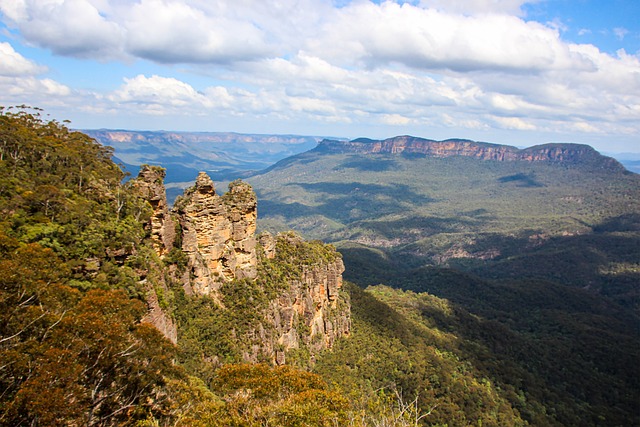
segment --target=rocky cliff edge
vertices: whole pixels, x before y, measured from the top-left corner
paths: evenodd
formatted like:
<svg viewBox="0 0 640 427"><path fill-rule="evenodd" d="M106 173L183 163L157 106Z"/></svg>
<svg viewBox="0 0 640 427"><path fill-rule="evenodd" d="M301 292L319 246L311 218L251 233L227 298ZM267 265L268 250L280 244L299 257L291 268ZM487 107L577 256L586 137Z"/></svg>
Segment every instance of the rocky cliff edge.
<svg viewBox="0 0 640 427"><path fill-rule="evenodd" d="M479 142L461 139L450 139L442 141L438 141L409 136L399 136L383 140L376 140L361 138L350 141L324 140L319 143L318 150L329 152L344 153L374 154L378 153L395 154L405 153L412 154L420 154L432 157L443 157L460 156L471 157L483 160L543 162L573 164L585 164L615 171L625 171L624 167L614 159L602 155L588 145L567 143L553 143L535 146L523 149L512 146Z"/></svg>

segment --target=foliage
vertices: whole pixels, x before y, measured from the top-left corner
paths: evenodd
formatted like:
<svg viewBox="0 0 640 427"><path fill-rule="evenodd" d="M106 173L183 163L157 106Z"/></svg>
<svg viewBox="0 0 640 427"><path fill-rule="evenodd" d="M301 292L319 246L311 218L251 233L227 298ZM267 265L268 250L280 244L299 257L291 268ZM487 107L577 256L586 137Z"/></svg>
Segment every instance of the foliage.
<svg viewBox="0 0 640 427"><path fill-rule="evenodd" d="M400 312L390 305L382 301L377 290L365 292L353 285L348 285L352 300L353 331L350 339L340 341L334 350L320 358L315 370L328 380L334 382L346 390L358 390L353 395L354 407L360 407L371 424L375 425L374 420L393 418L389 408L395 408L399 402L415 401L414 417L422 417L420 425L526 425L507 398L507 392L496 386L487 374L476 369L459 349L456 336L431 325L427 325ZM428 296L429 303L446 312L446 302ZM386 294L392 293L404 301L405 297L401 292L386 288L379 289ZM370 407L370 403L376 399L388 403ZM389 400L397 403L389 405Z"/></svg>
<svg viewBox="0 0 640 427"><path fill-rule="evenodd" d="M107 277L121 258L135 252L145 235L142 223L150 215L150 206L121 184L124 174L111 160L112 150L97 143L85 134L69 130L66 126L55 121L43 121L39 110L0 110L0 216L7 233L23 242L36 243L51 249L65 261L72 265L75 279L81 282L98 282L103 287L120 286L134 293L141 291L130 289L134 276ZM87 271L87 264L99 264L99 271Z"/></svg>
<svg viewBox="0 0 640 427"><path fill-rule="evenodd" d="M63 123L43 120L39 110L0 108L0 391L0 425L83 425L90 426L131 425L148 420L171 422L182 415L174 410L180 390L198 388L185 380L182 369L174 364L176 349L152 325L140 322L147 308L141 298L146 291L142 278L158 284L161 273L151 270L160 263L145 239L143 223L149 216L150 206L120 181L125 176L111 160L112 150L103 147L82 133L70 131ZM165 294L164 303L171 305L170 296Z"/></svg>
<svg viewBox="0 0 640 427"><path fill-rule="evenodd" d="M254 344L261 348L266 346L265 340L273 340L273 325L266 318L269 304L290 288L292 283L301 282L304 269L315 265L333 262L341 255L333 247L318 241L305 241L291 232L276 237L276 249L274 258L267 258L260 246L257 276L254 280L238 279L224 284L219 290L220 302L209 296L187 296L180 286L173 289L176 299L175 314L178 325L181 363L191 374L199 377L210 385L216 368L226 363L239 363L246 359L245 355ZM291 353L291 360L297 360L297 366L309 366L310 352L302 348ZM261 351L257 356L260 361L272 362L272 355ZM304 326L298 330L303 331L308 328Z"/></svg>
<svg viewBox="0 0 640 427"><path fill-rule="evenodd" d="M362 268L370 272L366 285L386 282L383 269L376 265L377 257L361 258L363 249L382 250L389 263L388 274L425 265L451 267L492 277L537 277L583 287L587 285L630 306L637 304L636 278L600 274L598 269L609 270L611 264L620 263L622 250L615 252L621 242L630 250L627 258L637 258L640 238L634 217L640 210L640 175L616 172L587 163L571 165L517 161L510 162L484 161L462 156L441 158L377 154L332 154L314 150L295 157L264 174L255 176L249 180L261 198L260 223L262 227L278 229L283 222L306 236L332 242L345 254L346 276L362 282ZM550 264L549 268L535 267Z"/></svg>
<svg viewBox="0 0 640 427"><path fill-rule="evenodd" d="M329 390L327 384L317 375L285 366L274 367L264 364L242 364L238 365L226 365L218 370L212 389L224 398L226 403L218 425L230 426L235 425L252 426L273 425L284 426L324 426L345 425L347 421L346 411L349 402L339 393Z"/></svg>
<svg viewBox="0 0 640 427"><path fill-rule="evenodd" d="M638 396L638 339L636 314L638 261L637 176L622 174L612 181L600 171L531 164L526 167L488 162L481 168L470 159L328 156L320 160L313 153L289 160L271 171L280 174L283 166L305 169L298 179L271 191L280 195L265 206L274 224L283 218L335 239L350 239L360 243L342 247L351 276L360 285L390 284L365 290L347 283L353 310L351 336L315 358L315 366L299 361L312 359L303 346L286 360L298 359L303 370L271 366L269 356L259 355L257 364L243 364L247 349L272 333L263 321L264 310L311 266L334 261L341 255L331 246L286 234L277 239L275 258L261 257L257 280L237 280L220 288L220 299L187 296L172 275L185 269L186 258L177 245L161 262L148 242L143 223L150 217L150 206L121 181L124 175L110 159L113 151L55 121L44 121L38 110L0 110L0 425L278 426L559 425L640 425L635 406ZM174 316L179 328L179 347L173 346L152 326L140 321L146 312L143 295L154 290L161 306ZM315 178L319 170L332 172L326 181ZM463 254L495 254L488 258L459 256ZM553 272L536 270L538 265L549 265Z"/></svg>
<svg viewBox="0 0 640 427"><path fill-rule="evenodd" d="M308 236L333 241L344 257L346 278L364 288L382 283L417 294L371 288L364 294L352 288L353 336L339 343L335 353L320 360L317 368L326 377L336 370L336 379L371 394L378 387L400 386L407 397L416 395L427 365L446 372L466 366L478 383L489 382L525 422L535 425L640 425L636 407L640 394L640 373L636 368L640 343L638 314L640 297L638 287L640 177L635 174L606 170L593 163L576 164L482 161L466 157L434 158L421 156L332 154L315 150L292 158L266 173L249 180L260 196L262 228L279 227L284 222ZM434 356L422 347L411 351L402 349L424 340L440 352ZM420 372L414 378L397 367L410 366ZM447 303L447 312L433 305L436 297ZM388 305L380 306L361 295L367 295ZM420 407L429 412L421 390ZM429 416L430 421L443 409L440 405ZM430 357L430 364L418 361ZM361 312L362 303L370 310ZM465 392L452 392L460 398Z"/></svg>
<svg viewBox="0 0 640 427"><path fill-rule="evenodd" d="M0 425L59 425L64 424L105 425L127 424L154 412L163 401L162 390L166 376L180 377L172 363L174 349L153 326L140 322L145 305L117 290L94 290L84 294L60 283L68 269L52 251L37 244L20 245L16 240L2 236L3 248L11 248L0 253L0 388L4 389L0 401Z"/></svg>

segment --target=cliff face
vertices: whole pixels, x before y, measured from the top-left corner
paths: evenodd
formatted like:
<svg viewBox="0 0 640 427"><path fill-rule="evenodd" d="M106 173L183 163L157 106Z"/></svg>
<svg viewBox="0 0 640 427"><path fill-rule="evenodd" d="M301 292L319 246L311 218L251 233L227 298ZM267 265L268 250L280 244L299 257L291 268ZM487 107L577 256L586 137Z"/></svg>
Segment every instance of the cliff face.
<svg viewBox="0 0 640 427"><path fill-rule="evenodd" d="M185 192L185 196L177 202L175 208L182 230L182 250L187 256L193 278L189 285L189 292L201 295L215 294L224 283L234 279L255 278L257 266L256 241L255 235L257 214L257 201L252 189L247 183L235 182L230 184L228 193L223 196L216 195L213 181L202 171L197 178L195 186Z"/></svg>
<svg viewBox="0 0 640 427"><path fill-rule="evenodd" d="M468 140L454 139L438 141L408 136L400 136L383 140L358 139L350 141L322 140L318 149L331 152L346 153L385 153L389 154L408 153L421 154L432 157L444 157L459 156L472 157L483 160L510 161L524 161L535 162L539 161L572 164L587 163L609 169L623 171L624 167L615 160L601 155L590 146L578 144L548 144L521 149L511 146L476 142Z"/></svg>
<svg viewBox="0 0 640 427"><path fill-rule="evenodd" d="M142 165L138 176L132 183L141 197L148 201L152 208L152 212L149 223L147 225L150 230L153 245L158 255L162 256L169 252L172 247L176 237L175 228L175 223L170 215L166 195L164 184L164 180L166 173L163 168L146 165Z"/></svg>
<svg viewBox="0 0 640 427"><path fill-rule="evenodd" d="M132 180L132 184L139 196L148 201L151 207L151 215L146 225L150 233L151 241L157 255L161 257L167 254L173 246L176 236L175 223L169 212L164 185L165 170L159 167L143 165L137 178ZM170 291L163 275L159 273L160 267L153 266L152 271L148 271L144 280L146 292L146 300L148 308L147 314L143 320L152 324L167 338L173 343L177 343L177 325L168 312L162 308L156 291L161 288L163 295Z"/></svg>
<svg viewBox="0 0 640 427"><path fill-rule="evenodd" d="M288 351L306 348L311 358L323 349L331 348L338 339L349 335L351 326L349 300L341 293L344 264L334 249L322 248L330 256L301 265L300 276L288 282L288 286L279 293L278 297L272 300L264 312L265 328L260 328L253 333L260 336L263 346L260 350L268 355L277 365L286 363ZM278 247L287 252L306 253L308 244L299 237L288 234L280 234L276 238L261 236L260 242L268 247L274 248L271 257L278 257ZM258 361L259 354L254 351L245 353L245 359L249 361Z"/></svg>
<svg viewBox="0 0 640 427"><path fill-rule="evenodd" d="M333 152L380 153L398 154L403 153L416 153L436 157L463 156L474 157L484 160L513 160L518 149L514 147L491 144L482 144L466 140L456 140L436 141L408 136L400 136L380 141L365 139L358 139L351 141L343 141L325 140L320 143L321 147Z"/></svg>

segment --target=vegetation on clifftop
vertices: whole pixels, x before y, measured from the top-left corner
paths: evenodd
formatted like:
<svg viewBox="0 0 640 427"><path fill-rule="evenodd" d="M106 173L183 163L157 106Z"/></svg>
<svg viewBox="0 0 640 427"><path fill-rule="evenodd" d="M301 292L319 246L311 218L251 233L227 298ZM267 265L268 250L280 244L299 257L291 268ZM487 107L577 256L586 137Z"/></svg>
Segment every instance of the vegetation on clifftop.
<svg viewBox="0 0 640 427"><path fill-rule="evenodd" d="M245 339L258 323L260 310L309 266L336 261L340 254L318 241L305 242L289 233L277 240L275 258L262 258L256 281L238 280L221 289L223 304L206 297L187 296L176 277L184 272L185 258L177 246L161 261L155 253L144 225L152 210L123 179L124 174L111 160L112 151L62 123L44 120L38 110L0 110L0 426L264 426L395 426L640 425L634 406L639 394L636 316L617 301L572 284L562 287L540 278L505 277L499 270L491 273L477 264L468 267L479 275L424 265L414 269L397 269L396 255L382 250L347 253L346 260L363 267L350 273L364 289L347 283L352 309L352 335L311 359L302 347L286 356L295 366L273 366L268 358L245 364L245 353L260 335ZM179 325L178 345L173 345L143 319L147 311L146 291L162 280L168 287L155 286L159 302ZM620 216L618 222L600 222L599 234L588 237L588 252L609 260L595 248L612 235L622 239L621 252L633 247L636 220ZM347 214L339 208L344 198L322 200L321 191L314 196L315 203L340 215L374 215L374 209L356 205L369 197L356 192L379 190L383 186L334 183L336 188L355 192L348 202L356 203ZM402 192L406 187L398 185L375 196L379 213L385 213L395 196L406 207L418 199L428 203L428 195ZM611 277L634 277L634 259L618 254L601 271ZM394 163L350 158L343 168L386 168ZM526 259L503 259L519 273L528 269ZM473 218L497 228L482 212L467 212L466 219ZM584 241L576 235L575 248L584 248ZM307 182L307 190L326 190ZM514 178L499 185L529 181ZM528 174L530 180L543 181L541 176ZM378 285L381 281L406 291ZM391 232L393 224L377 224Z"/></svg>

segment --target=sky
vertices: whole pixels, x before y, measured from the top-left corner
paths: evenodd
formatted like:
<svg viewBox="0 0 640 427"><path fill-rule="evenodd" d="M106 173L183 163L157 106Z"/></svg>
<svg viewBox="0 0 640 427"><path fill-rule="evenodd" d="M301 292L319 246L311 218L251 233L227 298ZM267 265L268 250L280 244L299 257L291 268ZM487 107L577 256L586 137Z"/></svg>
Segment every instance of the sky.
<svg viewBox="0 0 640 427"><path fill-rule="evenodd" d="M382 138L405 134L433 139L462 138L524 147L549 142L586 143L606 153L640 153L640 0L417 0L413 1L317 0L0 0L0 106L27 105L38 107L57 120L70 120L74 129L112 128L142 130L209 131Z"/></svg>

